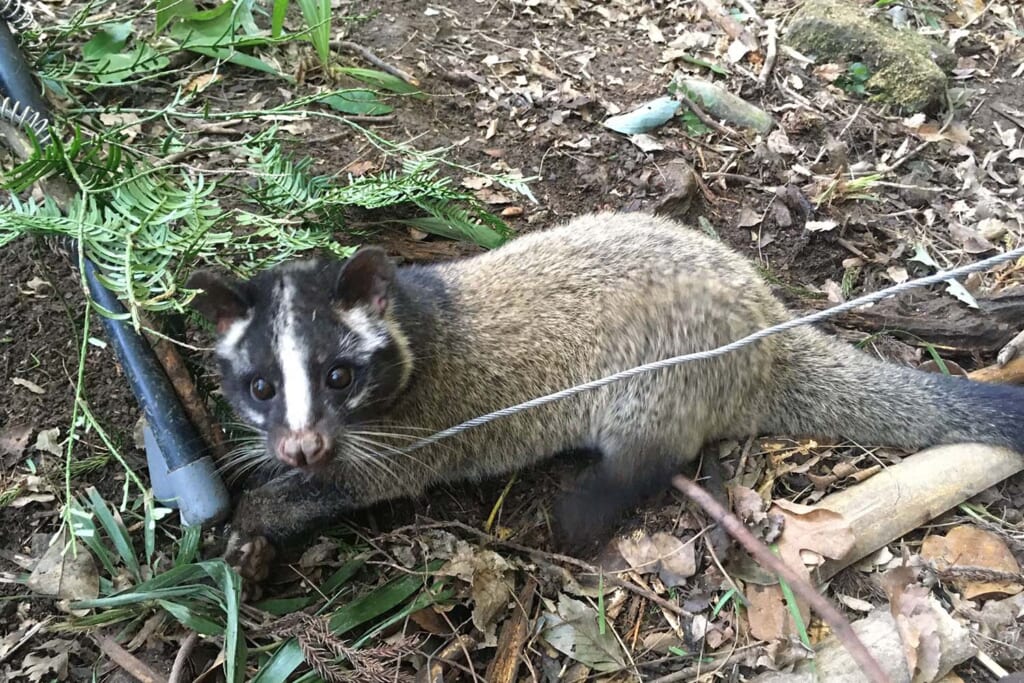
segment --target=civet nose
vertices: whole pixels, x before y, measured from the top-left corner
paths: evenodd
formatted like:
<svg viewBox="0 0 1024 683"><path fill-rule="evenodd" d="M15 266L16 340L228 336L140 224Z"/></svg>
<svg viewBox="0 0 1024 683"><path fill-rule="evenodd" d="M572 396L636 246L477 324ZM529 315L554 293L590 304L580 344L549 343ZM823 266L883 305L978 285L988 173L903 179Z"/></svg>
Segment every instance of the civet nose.
<svg viewBox="0 0 1024 683"><path fill-rule="evenodd" d="M286 433L278 442L277 453L279 459L286 464L293 467L314 466L323 462L327 457L329 450L329 442L325 435L315 430L304 430Z"/></svg>

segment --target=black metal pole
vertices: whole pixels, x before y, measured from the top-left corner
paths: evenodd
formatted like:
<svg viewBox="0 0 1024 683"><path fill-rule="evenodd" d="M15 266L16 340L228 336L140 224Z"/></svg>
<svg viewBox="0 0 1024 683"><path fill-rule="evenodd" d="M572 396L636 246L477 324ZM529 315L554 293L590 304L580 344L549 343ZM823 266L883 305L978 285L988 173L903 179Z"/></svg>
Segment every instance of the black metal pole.
<svg viewBox="0 0 1024 683"><path fill-rule="evenodd" d="M101 316L112 346L145 417L155 448L146 448L155 492L159 487L167 496L166 502L178 505L185 524L199 524L221 521L229 512L229 497L204 442L187 416L164 370L144 337L125 320ZM0 18L0 86L10 100L30 109L52 123L52 117L6 19ZM94 263L85 258L84 274L92 299L115 316L126 312L117 297L100 283Z"/></svg>

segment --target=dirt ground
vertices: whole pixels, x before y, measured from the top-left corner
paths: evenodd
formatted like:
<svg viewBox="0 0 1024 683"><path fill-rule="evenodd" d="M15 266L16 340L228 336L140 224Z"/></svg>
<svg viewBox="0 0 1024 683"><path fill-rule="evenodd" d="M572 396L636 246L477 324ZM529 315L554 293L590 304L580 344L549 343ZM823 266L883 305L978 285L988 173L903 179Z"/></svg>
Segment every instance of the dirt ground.
<svg viewBox="0 0 1024 683"><path fill-rule="evenodd" d="M925 241L943 267L980 257L962 250L963 201L974 211L973 183L988 187L1007 204L1022 208L1021 162L1008 158L1003 130L1024 138L1024 95L1019 72L1024 42L999 55L976 41L963 41L955 87L975 90L970 105L957 114L973 136L965 145L985 170L968 178L963 155L945 140L924 147L867 200L840 201L816 208L810 199L824 188L817 179L793 170L797 161L819 177L839 177L850 165L883 165L909 136L904 120L815 79L809 68L781 53L768 88L734 71L728 80L735 94L764 108L779 121L795 153L778 151L748 135L691 135L679 119L655 131L663 149L648 153L599 122L662 94L677 69L708 76L699 66L661 60L666 44L653 42L647 23L657 24L668 42L688 31L706 33L720 41L720 31L694 2L451 1L423 6L398 0L365 0L336 3L351 17L346 36L420 78L431 98L401 100L389 122L369 125L381 135L426 149L445 146L448 156L468 166L517 171L530 178L536 204L507 192L492 205L521 234L591 211L657 209L712 231L759 264L796 313L888 286L917 241ZM41 242L25 238L0 251L0 424L4 490L22 473L27 457L44 480L37 500L0 509L3 571L17 572L14 554L31 552L58 527L63 460L34 446L41 431L57 428L65 433L72 411L84 296L75 271ZM144 456L132 443L139 412L109 347L89 343L84 390L92 410L134 466L144 470ZM478 486L450 487L422 499L386 505L356 520L373 528L410 522L416 514L480 525L507 481ZM546 508L573 464L560 463L524 474L511 488L496 525L516 530L517 541L547 549ZM319 122L298 132L291 149L314 158L317 170L329 172L376 160L374 149L343 125ZM277 104L322 81L311 65L304 83L288 87L233 67L207 93L212 107L225 110ZM476 252L472 246L385 229L373 238L407 261L447 258ZM116 498L124 475L90 436L73 448L77 461L101 455L75 478L79 491L89 484ZM624 523L623 530L671 528L682 499L669 493ZM0 584L0 623L49 608L14 584ZM984 496L1009 520L1019 522L1024 482L1015 477ZM890 338L876 340L876 350L900 361L918 363L928 358L921 344ZM943 353L969 371L992 361L998 340ZM778 498L808 491L808 479L799 472L779 480ZM130 96L134 106L157 103L171 91L156 83ZM680 160L704 178L695 192L680 181ZM755 3L764 16L787 18L788 3ZM836 580L850 594L868 590L855 575ZM971 663L958 670L965 680L993 680ZM815 233L804 229L807 221L835 221L839 227ZM852 340L877 331L841 325L837 329ZM938 288L918 296L921 301L949 297ZM689 593L698 601L708 588L697 580ZM226 156L193 162L199 167L226 163ZM85 640L78 664L96 651ZM1019 228L1003 244L1022 240Z"/></svg>

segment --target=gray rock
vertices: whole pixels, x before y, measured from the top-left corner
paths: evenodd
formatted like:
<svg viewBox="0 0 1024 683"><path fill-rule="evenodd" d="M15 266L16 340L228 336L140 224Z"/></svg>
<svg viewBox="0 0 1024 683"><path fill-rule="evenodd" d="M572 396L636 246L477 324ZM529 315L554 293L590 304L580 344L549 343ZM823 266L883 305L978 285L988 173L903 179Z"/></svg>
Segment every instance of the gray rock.
<svg viewBox="0 0 1024 683"><path fill-rule="evenodd" d="M843 0L809 0L795 16L788 30L787 41L793 48L822 62L860 61L869 67L871 76L866 85L877 100L891 104L905 113L928 110L941 103L946 85L946 76L943 69L951 69L956 63L955 54L943 45L932 41L910 30L897 30L883 19L872 19L858 4Z"/></svg>

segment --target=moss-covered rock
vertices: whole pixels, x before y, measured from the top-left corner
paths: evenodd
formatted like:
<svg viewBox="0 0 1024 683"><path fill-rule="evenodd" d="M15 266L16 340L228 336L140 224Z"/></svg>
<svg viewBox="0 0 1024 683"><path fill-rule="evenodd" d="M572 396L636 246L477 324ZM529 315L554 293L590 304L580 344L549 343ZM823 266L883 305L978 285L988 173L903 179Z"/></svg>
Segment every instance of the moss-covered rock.
<svg viewBox="0 0 1024 683"><path fill-rule="evenodd" d="M951 50L912 31L896 29L886 22L871 18L863 7L850 0L808 0L790 23L786 41L795 49L820 61L860 61L869 67L871 76L866 85L878 100L891 104L903 111L921 111L929 109L940 103L946 86L946 77L943 69L951 69L957 61Z"/></svg>

